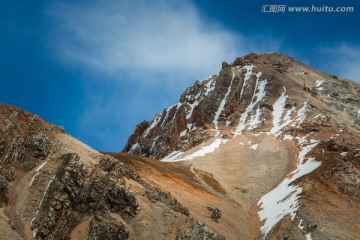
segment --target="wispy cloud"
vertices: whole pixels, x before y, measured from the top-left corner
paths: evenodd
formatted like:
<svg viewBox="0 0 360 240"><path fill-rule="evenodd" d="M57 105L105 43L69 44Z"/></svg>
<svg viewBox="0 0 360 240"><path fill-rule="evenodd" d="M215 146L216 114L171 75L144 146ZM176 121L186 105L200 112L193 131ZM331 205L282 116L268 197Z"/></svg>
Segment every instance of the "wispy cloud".
<svg viewBox="0 0 360 240"><path fill-rule="evenodd" d="M83 138L91 145L113 150L119 145L118 151L132 132L135 125L144 119L150 119L163 108L178 101L181 92L196 80L216 73L220 70L222 61L232 62L236 57L244 55L250 52L277 51L282 47L282 41L272 35L264 36L247 36L226 28L219 23L207 17L203 18L191 1L170 1L160 0L148 1L132 0L116 0L100 1L90 0L80 3L65 2L52 4L47 12L52 24L49 41L57 59L63 63L85 74L85 81L87 99L83 112L79 113L79 128Z"/></svg>
<svg viewBox="0 0 360 240"><path fill-rule="evenodd" d="M92 1L88 3L79 5L73 4L54 4L48 11L49 15L55 20L54 31L52 37L58 58L65 63L112 75L125 71L129 72L134 78L141 79L144 72L174 72L178 73L182 72L190 77L218 70L222 60L231 60L238 55L237 43L241 41L241 36L225 29L215 22L202 20L196 9L188 1L167 1L157 0L155 1L124 1Z"/></svg>
<svg viewBox="0 0 360 240"><path fill-rule="evenodd" d="M322 62L323 68L327 70L330 73L336 74L340 77L347 78L354 81L360 82L360 54L359 56L360 49L360 45L356 45L348 43L342 43L335 46L327 47L320 48L319 53Z"/></svg>

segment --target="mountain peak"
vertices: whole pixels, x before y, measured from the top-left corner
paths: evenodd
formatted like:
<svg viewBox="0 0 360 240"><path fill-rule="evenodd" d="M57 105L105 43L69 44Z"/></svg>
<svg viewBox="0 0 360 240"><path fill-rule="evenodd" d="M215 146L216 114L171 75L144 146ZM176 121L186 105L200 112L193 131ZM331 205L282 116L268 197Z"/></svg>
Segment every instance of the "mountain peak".
<svg viewBox="0 0 360 240"><path fill-rule="evenodd" d="M223 63L219 74L196 82L181 94L179 102L162 111L149 123L144 122L138 125L134 133L130 138L123 151L157 159L162 159L167 156L186 151L220 134L227 137L238 134L246 130L256 133L274 131L275 118L280 118L278 125L284 124L284 116L275 116L278 104L285 111L289 111L286 117L292 120L292 124L300 124L306 119L301 119L301 112L311 112L311 117L321 113L319 104L326 102L333 105L338 103L348 110L350 121L357 122L357 112L360 108L359 103L358 90L354 83L323 73L288 56L277 53L258 54L252 53L235 59L232 64ZM347 103L347 98L352 99L352 106Z"/></svg>
<svg viewBox="0 0 360 240"><path fill-rule="evenodd" d="M322 211L334 216L340 214L351 223L355 204L350 210L345 202L347 198L357 201L360 193L354 187L360 180L359 169L360 145L360 87L356 83L321 72L288 56L276 53L256 54L252 53L236 59L232 64L224 62L220 73L196 82L182 93L179 102L162 111L151 122L144 122L136 127L135 133L130 137L124 151L129 153L148 157L166 162L176 162L198 176L210 189L219 193L225 193L225 198L235 202L239 205L237 224L237 229L242 229L242 234L230 239L278 239L282 238L297 239L338 239L342 238L353 239L356 231L349 230L344 238L343 227L338 227L339 220L335 216L331 222L324 220ZM329 195L332 206L318 206L328 199ZM231 218L229 212L223 215ZM349 178L344 176L349 172Z"/></svg>

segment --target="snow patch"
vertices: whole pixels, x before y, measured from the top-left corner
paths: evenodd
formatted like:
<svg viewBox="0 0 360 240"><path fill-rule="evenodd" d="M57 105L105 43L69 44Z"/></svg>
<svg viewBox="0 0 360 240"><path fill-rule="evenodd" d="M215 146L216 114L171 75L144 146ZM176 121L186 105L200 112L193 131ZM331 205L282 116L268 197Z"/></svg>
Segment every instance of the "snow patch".
<svg viewBox="0 0 360 240"><path fill-rule="evenodd" d="M249 123L249 128L247 129L251 130L255 128L261 124L260 118L261 112L259 105L256 111L255 115L252 115L250 120Z"/></svg>
<svg viewBox="0 0 360 240"><path fill-rule="evenodd" d="M215 87L214 80L215 79L211 79L206 85L206 89L205 96L206 96L211 92L213 91Z"/></svg>
<svg viewBox="0 0 360 240"><path fill-rule="evenodd" d="M244 80L240 94L240 99L243 94L243 92L247 82L251 76L253 72L252 73L254 66L255 65L247 65L245 66L241 69L246 69L247 71L244 77Z"/></svg>
<svg viewBox="0 0 360 240"><path fill-rule="evenodd" d="M307 233L306 236L305 234L306 240L312 240L311 235L311 233Z"/></svg>
<svg viewBox="0 0 360 240"><path fill-rule="evenodd" d="M179 151L175 151L171 153L167 156L164 158L160 160L163 162L173 162L189 160L193 160L194 158L201 157L205 156L205 155L215 151L218 147L219 149L220 144L224 144L229 140L219 139L215 139L210 145L202 147L200 149L193 153L187 156L183 157L183 155L186 153Z"/></svg>
<svg viewBox="0 0 360 240"><path fill-rule="evenodd" d="M259 144L255 144L250 147L250 148L254 150L256 150Z"/></svg>
<svg viewBox="0 0 360 240"><path fill-rule="evenodd" d="M303 224L302 226L303 219L301 219L298 226L299 228L299 229L303 230L304 228Z"/></svg>
<svg viewBox="0 0 360 240"><path fill-rule="evenodd" d="M136 149L139 145L137 141L136 143L132 145L129 151L129 153L131 153L136 150Z"/></svg>
<svg viewBox="0 0 360 240"><path fill-rule="evenodd" d="M281 130L281 126L280 126L283 113L285 104L288 97L289 96L285 95L286 91L286 89L275 103L274 102L273 109L274 109L272 114L273 116L273 127L270 132L272 134L274 134Z"/></svg>
<svg viewBox="0 0 360 240"><path fill-rule="evenodd" d="M183 152L179 151L174 151L159 161L166 162L174 162L177 157L183 154Z"/></svg>
<svg viewBox="0 0 360 240"><path fill-rule="evenodd" d="M325 80L317 80L316 83L316 88L321 91L323 90L323 86L322 88L324 81Z"/></svg>
<svg viewBox="0 0 360 240"><path fill-rule="evenodd" d="M304 121L306 117L306 113L308 110L307 105L308 107L308 103L306 102L305 102L302 108L298 111L295 121L291 126L296 126L296 125L298 126Z"/></svg>
<svg viewBox="0 0 360 240"><path fill-rule="evenodd" d="M186 129L180 133L180 137L182 137L186 135L187 131L187 129Z"/></svg>
<svg viewBox="0 0 360 240"><path fill-rule="evenodd" d="M178 161L187 160L191 160L198 157L202 157L209 153L214 152L218 147L219 149L220 144L224 144L229 140L215 139L214 142L207 146L203 147L197 151L191 154L190 155L180 159L178 159Z"/></svg>
<svg viewBox="0 0 360 240"><path fill-rule="evenodd" d="M283 140L293 140L293 136L289 135L284 135Z"/></svg>
<svg viewBox="0 0 360 240"><path fill-rule="evenodd" d="M302 192L302 187L291 184L297 179L311 172L320 166L322 162L316 162L314 158L310 157L306 158L307 154L320 142L312 140L310 144L305 137L297 138L301 149L298 159L296 169L290 173L272 190L266 194L259 200L258 204L260 208L259 214L260 220L265 222L260 229L265 238L272 228L286 215L290 215L293 221L299 206L298 200Z"/></svg>
<svg viewBox="0 0 360 240"><path fill-rule="evenodd" d="M286 111L285 115L284 116L285 106L288 96L284 93L286 93L286 88L285 90L276 102L274 103L273 108L274 109L272 114L273 116L273 127L270 132L270 134L275 134L273 135L277 136L282 133L279 131L290 124L292 125L290 126L298 126L305 120L307 111L308 111L307 106L308 106L307 102L305 102L302 108L298 110L296 117L293 120L292 116L293 112L297 109L294 106L290 109Z"/></svg>
<svg viewBox="0 0 360 240"><path fill-rule="evenodd" d="M345 156L349 153L345 152L341 152L340 155L343 157L347 157Z"/></svg>

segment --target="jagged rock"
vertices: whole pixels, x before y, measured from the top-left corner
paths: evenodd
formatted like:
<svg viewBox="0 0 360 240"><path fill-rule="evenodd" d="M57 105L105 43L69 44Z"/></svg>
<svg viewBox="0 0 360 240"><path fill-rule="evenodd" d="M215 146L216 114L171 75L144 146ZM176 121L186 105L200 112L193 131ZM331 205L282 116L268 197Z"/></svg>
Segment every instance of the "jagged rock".
<svg viewBox="0 0 360 240"><path fill-rule="evenodd" d="M8 200L7 194L8 192L8 181L1 176L0 177L0 206L1 208L3 204L7 204Z"/></svg>
<svg viewBox="0 0 360 240"><path fill-rule="evenodd" d="M188 209L183 206L182 205L182 204L177 201L177 199L172 196L171 193L162 191L158 188L148 188L145 193L149 200L153 202L158 201L156 202L160 202L164 204L174 211L186 215L184 216L189 216L190 214Z"/></svg>
<svg viewBox="0 0 360 240"><path fill-rule="evenodd" d="M192 219L191 224L192 228L191 231L188 231L184 233L179 234L176 236L176 240L195 240L199 239L208 240L225 240L225 237L218 235L214 233L209 230L206 224L201 224L199 221Z"/></svg>
<svg viewBox="0 0 360 240"><path fill-rule="evenodd" d="M360 171L350 162L345 162L338 165L334 168L331 170L324 173L324 176L331 179L332 181L338 185L340 191L345 194L349 195L352 199L360 200Z"/></svg>
<svg viewBox="0 0 360 240"><path fill-rule="evenodd" d="M60 160L61 164L56 173L53 179L49 184L49 188L43 202L40 207L40 212L32 222L35 234L38 239L47 239L51 238L58 239L67 239L72 230L78 225L81 218L84 214L95 214L99 213L103 214L114 213L118 213L126 220L135 216L138 210L138 205L135 196L127 189L123 186L124 182L121 176L117 175L113 172L103 172L95 169L88 180L86 178L85 170L78 154L64 154Z"/></svg>
<svg viewBox="0 0 360 240"><path fill-rule="evenodd" d="M229 64L228 63L224 61L223 63L222 61L222 69L223 69L229 66Z"/></svg>
<svg viewBox="0 0 360 240"><path fill-rule="evenodd" d="M112 240L124 240L128 239L129 235L129 233L125 230L125 226L121 223L115 223L111 220L106 219L102 217L96 216L91 220L90 224L89 235L88 239L91 240L97 240L101 239Z"/></svg>

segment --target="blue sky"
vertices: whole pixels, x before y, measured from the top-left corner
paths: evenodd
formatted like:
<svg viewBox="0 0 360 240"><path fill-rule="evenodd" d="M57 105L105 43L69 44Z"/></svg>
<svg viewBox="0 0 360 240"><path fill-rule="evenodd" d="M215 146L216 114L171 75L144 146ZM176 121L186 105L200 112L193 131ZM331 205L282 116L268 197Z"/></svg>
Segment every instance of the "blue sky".
<svg viewBox="0 0 360 240"><path fill-rule="evenodd" d="M358 0L244 0L184 0L180 1L164 0L142 1L138 0L80 1L36 1L0 0L0 69L1 75L0 102L13 105L35 113L47 120L65 128L67 132L98 150L120 151L137 123L143 120L151 120L156 113L177 102L182 91L199 79L218 73L223 60L231 62L237 57L252 52L260 53L278 51L292 56L323 71L360 82L360 4ZM261 13L263 4L294 6L348 6L356 8L354 13Z"/></svg>

